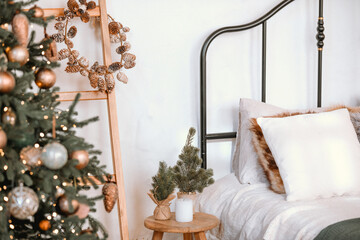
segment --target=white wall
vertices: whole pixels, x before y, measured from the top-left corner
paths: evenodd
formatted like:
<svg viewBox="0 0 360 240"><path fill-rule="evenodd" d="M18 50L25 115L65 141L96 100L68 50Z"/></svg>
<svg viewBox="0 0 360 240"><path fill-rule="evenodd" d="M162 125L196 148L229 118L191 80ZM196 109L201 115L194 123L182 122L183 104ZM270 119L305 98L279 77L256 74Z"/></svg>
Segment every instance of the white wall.
<svg viewBox="0 0 360 240"><path fill-rule="evenodd" d="M151 214L155 206L146 194L150 187L151 176L155 174L160 160L164 160L173 165L184 143L188 128L193 125L199 130L199 55L202 43L210 33L219 27L246 23L260 16L277 4L280 0L229 0L225 1L209 0L184 0L180 1L158 0L108 0L108 12L123 24L132 27L128 37L133 47L131 51L137 55L137 67L127 72L129 79L128 85L117 84L116 90L127 205L130 235L131 239L149 239L150 232L143 227L143 219ZM268 22L268 102L284 107L293 108L303 108L316 106L316 42L317 0L296 0ZM258 28L245 33L226 34L214 41L209 50L209 107L208 118L209 132L220 131L235 131L237 123L237 105L240 96L260 99L260 63L261 59L260 44L261 30ZM360 2L355 0L325 1L325 19L326 35L324 51L324 105L343 103L354 105L359 102L358 92L360 83L357 78L359 73L359 13ZM105 102L97 103L84 102L79 104L80 118L98 115L102 118L99 123L80 131L81 135L85 137L103 151L103 161L112 172L107 113ZM90 58L92 63L95 58L101 60L101 46L98 31L78 21L79 31L75 45L81 54ZM209 166L215 169L215 177L218 178L230 172L230 162L233 144L230 140L226 142L209 144ZM64 90L90 90L87 79L76 74L69 75L57 69L58 83ZM116 209L109 216L99 202L97 216L108 228L112 240L119 239ZM65 7L66 1L51 1L41 0L39 5L43 7Z"/></svg>

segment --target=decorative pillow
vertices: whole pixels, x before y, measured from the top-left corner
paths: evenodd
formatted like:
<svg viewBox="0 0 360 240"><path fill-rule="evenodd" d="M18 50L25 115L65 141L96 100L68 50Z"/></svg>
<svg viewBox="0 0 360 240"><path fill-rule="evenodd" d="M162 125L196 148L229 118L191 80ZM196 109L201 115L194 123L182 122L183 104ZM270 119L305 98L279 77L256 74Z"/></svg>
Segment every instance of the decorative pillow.
<svg viewBox="0 0 360 240"><path fill-rule="evenodd" d="M235 150L232 163L234 172L239 181L244 184L249 183L249 184L262 183L268 183L263 170L259 163L257 159L257 155L251 142L252 134L249 129L250 127L250 119L265 116L271 115L278 114L285 111L284 109L268 104L263 103L255 100L249 99L240 99L239 106L239 122L238 126Z"/></svg>
<svg viewBox="0 0 360 240"><path fill-rule="evenodd" d="M270 184L270 189L277 193L283 194L285 191L282 179L275 161L271 151L269 147L264 138L262 130L258 124L255 118L250 120L250 130L252 133L252 143L256 152L259 162L265 173L268 180ZM269 116L267 117L274 118L280 118L299 115L304 114L310 114L317 113L325 111L332 111L343 108L347 108L344 106L336 106L328 108L318 108L314 110L310 110L306 112L285 112L277 115ZM347 107L348 111L350 112L352 124L359 133L359 141L360 139L360 108L351 108Z"/></svg>
<svg viewBox="0 0 360 240"><path fill-rule="evenodd" d="M357 173L360 168L360 144L358 140L347 109L345 108L333 111L313 114L304 114L280 118L259 117L256 120L262 131L267 144L273 156L282 178L288 201L312 199L320 197L328 197L346 195L360 194L360 174Z"/></svg>

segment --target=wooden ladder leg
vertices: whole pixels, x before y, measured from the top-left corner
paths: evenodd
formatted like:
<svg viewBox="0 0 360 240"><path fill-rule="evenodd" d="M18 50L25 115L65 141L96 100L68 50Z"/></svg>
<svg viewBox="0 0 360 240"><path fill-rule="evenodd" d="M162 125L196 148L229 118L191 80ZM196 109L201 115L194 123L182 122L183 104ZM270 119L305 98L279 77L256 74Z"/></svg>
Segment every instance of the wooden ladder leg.
<svg viewBox="0 0 360 240"><path fill-rule="evenodd" d="M129 238L126 204L124 181L120 148L120 141L118 123L115 90L107 96L107 102L109 121L112 154L114 171L115 173L116 182L118 189L118 213L120 228L121 240L128 240ZM106 0L99 0L100 12L101 26L102 38L102 42L104 65L109 66L112 62L111 53L110 38L108 28L108 19L106 7Z"/></svg>

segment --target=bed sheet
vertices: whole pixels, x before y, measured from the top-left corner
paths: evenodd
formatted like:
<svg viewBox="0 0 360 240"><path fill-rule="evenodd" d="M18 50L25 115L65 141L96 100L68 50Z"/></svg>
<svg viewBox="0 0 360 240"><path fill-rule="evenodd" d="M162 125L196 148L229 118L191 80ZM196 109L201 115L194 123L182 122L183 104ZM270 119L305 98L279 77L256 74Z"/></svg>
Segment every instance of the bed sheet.
<svg viewBox="0 0 360 240"><path fill-rule="evenodd" d="M221 223L219 227L212 230L208 233L208 239L237 240L256 240L260 239L271 240L311 240L315 238L321 230L329 225L343 220L360 217L360 197L346 196L324 199L305 201L287 202L284 195L274 193L264 184L240 184L234 174L230 174L217 181L212 185L205 189L203 193L199 195L196 205L200 211L215 215L220 219Z"/></svg>

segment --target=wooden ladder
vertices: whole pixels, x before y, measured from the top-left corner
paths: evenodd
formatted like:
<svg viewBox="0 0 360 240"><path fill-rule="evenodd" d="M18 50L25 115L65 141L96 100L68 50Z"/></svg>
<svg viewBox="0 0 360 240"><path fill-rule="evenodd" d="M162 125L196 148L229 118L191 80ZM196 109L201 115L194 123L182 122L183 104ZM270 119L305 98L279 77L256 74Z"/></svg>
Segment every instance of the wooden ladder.
<svg viewBox="0 0 360 240"><path fill-rule="evenodd" d="M59 92L59 101L73 101L76 95L79 93L81 94L80 101L93 100L106 100L107 102L109 125L114 173L114 179L118 188L118 214L121 240L128 240L129 238L126 204L124 181L120 148L120 141L118 124L117 113L117 108L115 90L108 94L97 91L73 91L71 92ZM108 66L112 63L110 39L108 27L108 18L106 6L106 0L99 0L99 5L94 9L88 11L91 17L100 17L101 24L102 42L103 57L104 65ZM63 16L64 8L47 8L49 9L44 9L45 17L54 16L56 17Z"/></svg>

